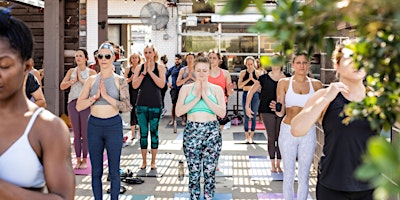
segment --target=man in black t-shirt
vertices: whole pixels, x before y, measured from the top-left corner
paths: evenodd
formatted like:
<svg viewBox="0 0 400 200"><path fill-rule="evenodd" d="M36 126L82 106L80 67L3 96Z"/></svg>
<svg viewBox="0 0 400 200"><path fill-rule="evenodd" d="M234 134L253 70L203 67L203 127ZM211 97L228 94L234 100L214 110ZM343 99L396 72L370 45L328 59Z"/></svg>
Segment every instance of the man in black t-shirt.
<svg viewBox="0 0 400 200"><path fill-rule="evenodd" d="M33 74L29 73L28 74L28 75L25 86L25 92L28 99L29 99L37 105L41 107L46 107L46 101L44 95L40 86L40 84Z"/></svg>

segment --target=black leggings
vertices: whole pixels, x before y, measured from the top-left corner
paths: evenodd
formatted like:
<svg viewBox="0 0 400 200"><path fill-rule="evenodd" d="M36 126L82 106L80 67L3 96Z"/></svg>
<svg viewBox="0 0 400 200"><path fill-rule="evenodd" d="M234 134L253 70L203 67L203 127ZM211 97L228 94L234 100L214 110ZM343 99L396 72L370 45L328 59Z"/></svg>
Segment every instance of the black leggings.
<svg viewBox="0 0 400 200"><path fill-rule="evenodd" d="M351 192L334 190L326 187L322 185L318 182L316 188L316 195L317 199L324 200L373 200L373 194L374 190L358 191Z"/></svg>
<svg viewBox="0 0 400 200"><path fill-rule="evenodd" d="M267 132L268 140L268 152L271 160L272 159L281 159L281 156L278 144L278 139L280 131L280 126L282 119L282 117L278 117L277 115L270 113L260 113L262 119Z"/></svg>

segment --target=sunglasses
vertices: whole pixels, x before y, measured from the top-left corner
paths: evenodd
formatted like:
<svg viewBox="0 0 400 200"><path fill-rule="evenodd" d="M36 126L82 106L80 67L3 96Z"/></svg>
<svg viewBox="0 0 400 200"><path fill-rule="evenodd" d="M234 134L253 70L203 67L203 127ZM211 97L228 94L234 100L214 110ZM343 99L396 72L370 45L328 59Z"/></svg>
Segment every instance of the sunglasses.
<svg viewBox="0 0 400 200"><path fill-rule="evenodd" d="M97 58L99 59L103 59L103 57L108 60L110 59L112 55L110 54L97 54Z"/></svg>

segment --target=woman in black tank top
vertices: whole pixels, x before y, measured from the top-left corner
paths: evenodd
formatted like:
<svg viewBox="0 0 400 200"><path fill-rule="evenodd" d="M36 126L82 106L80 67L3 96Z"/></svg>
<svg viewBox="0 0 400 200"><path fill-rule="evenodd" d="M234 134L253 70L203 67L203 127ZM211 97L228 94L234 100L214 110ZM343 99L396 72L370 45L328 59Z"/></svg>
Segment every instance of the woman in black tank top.
<svg viewBox="0 0 400 200"><path fill-rule="evenodd" d="M364 70L356 70L351 57L351 50L347 49L342 45L337 47L333 55L333 61L338 74L340 74L339 82L331 83L329 87L316 92L309 100L304 108L292 121L292 134L295 136L303 136L311 126L317 121L322 124L324 132L324 140L323 155L320 161L318 179L316 192L317 194L317 199L330 200L352 199L367 200L372 200L374 188L366 182L362 182L356 179L354 175L355 170L361 163L361 155L365 153L367 140L377 133L370 128L367 119L357 119L345 125L341 122L346 116L341 116L344 106L353 101L356 102L362 101L366 95L366 89L363 83L366 74Z"/></svg>
<svg viewBox="0 0 400 200"><path fill-rule="evenodd" d="M139 53L133 53L129 58L130 67L126 68L125 67L124 77L129 86L130 104L131 102L132 109L130 113L130 121L132 136L131 140L134 140L136 135L136 128L137 122L136 109L136 102L138 93L138 89L133 88L131 83L133 79L133 76L135 68L141 66L139 66L142 61L142 59ZM139 133L140 131L140 127L138 127L139 129Z"/></svg>
<svg viewBox="0 0 400 200"><path fill-rule="evenodd" d="M161 88L165 87L166 77L165 79L166 70L164 65L156 62L158 59L158 53L153 45L149 44L144 49L145 63L135 69L132 83L132 87L139 90L136 105L138 121L140 128L140 142L142 158L141 170L145 170L147 166L148 133L150 130L151 138L151 152L152 156L151 161L151 170L156 170L157 167L155 161L159 143L158 130L162 109Z"/></svg>

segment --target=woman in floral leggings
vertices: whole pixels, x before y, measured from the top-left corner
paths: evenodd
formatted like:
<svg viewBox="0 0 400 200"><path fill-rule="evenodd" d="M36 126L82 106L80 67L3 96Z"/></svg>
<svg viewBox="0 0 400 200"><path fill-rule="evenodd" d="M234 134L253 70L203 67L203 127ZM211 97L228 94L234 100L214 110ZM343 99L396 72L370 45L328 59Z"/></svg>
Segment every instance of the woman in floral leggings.
<svg viewBox="0 0 400 200"><path fill-rule="evenodd" d="M184 131L183 142L183 150L188 163L189 173L189 185L190 199L200 199L200 189L201 163L204 175L204 199L213 199L215 188L215 172L222 145L222 139L217 116L224 117L226 112L226 108L223 89L217 85L212 84L208 82L208 77L211 67L208 58L200 57L195 60L194 66L196 78L195 82L183 86L180 91L176 107L176 113L179 117L187 112L187 123Z"/></svg>

